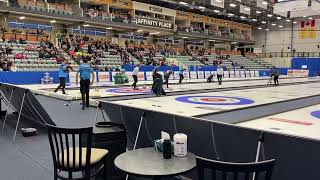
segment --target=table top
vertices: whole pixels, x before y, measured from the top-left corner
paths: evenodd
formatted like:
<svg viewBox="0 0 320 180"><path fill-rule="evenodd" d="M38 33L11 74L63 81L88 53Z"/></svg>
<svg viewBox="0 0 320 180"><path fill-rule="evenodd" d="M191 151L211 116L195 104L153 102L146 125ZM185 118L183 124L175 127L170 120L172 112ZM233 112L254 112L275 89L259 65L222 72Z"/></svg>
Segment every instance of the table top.
<svg viewBox="0 0 320 180"><path fill-rule="evenodd" d="M172 176L182 174L187 172L191 170L196 167L196 158L194 154L190 153L185 157L177 157L172 155L171 159L164 159L162 153L157 151L153 148L143 148L130 151L124 153L120 155L116 158L114 162L116 167L125 172L129 174L141 176Z"/></svg>

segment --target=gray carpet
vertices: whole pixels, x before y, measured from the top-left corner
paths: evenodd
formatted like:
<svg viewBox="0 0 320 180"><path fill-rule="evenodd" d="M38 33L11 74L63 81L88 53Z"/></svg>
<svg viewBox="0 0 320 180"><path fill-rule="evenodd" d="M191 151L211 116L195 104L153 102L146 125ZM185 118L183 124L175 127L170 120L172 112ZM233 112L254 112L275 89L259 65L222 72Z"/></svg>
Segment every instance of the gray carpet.
<svg viewBox="0 0 320 180"><path fill-rule="evenodd" d="M21 121L16 139L12 144L12 140L16 121L18 117L10 111L7 121L7 125L3 133L0 130L0 179L7 180L44 180L53 179L53 167L50 149L46 132L44 127L27 119L22 118ZM96 108L90 108L85 110L81 110L81 106L79 101L75 101L70 104L70 106L64 106L67 102L51 98L40 96L36 96L39 101L47 111L56 124L63 127L83 127L92 126L94 117L96 113ZM39 131L38 136L28 137L22 137L20 130L23 127L36 127ZM2 128L3 120L3 116L0 124ZM3 105L5 110L7 108Z"/></svg>
<svg viewBox="0 0 320 180"><path fill-rule="evenodd" d="M17 136L14 142L12 142L15 126L18 116L10 111L7 121L7 125L3 133L1 130L3 122L3 117L1 118L0 125L0 180L48 180L53 179L53 164L47 135L45 127L22 117ZM50 116L57 126L64 127L69 127L73 128L93 126L94 122L94 118L96 113L96 108L89 108L83 111L79 101L74 101L69 104L69 106L64 106L70 102L37 95L37 98L42 105L47 111ZM23 127L36 127L39 131L37 136L29 137L22 137L20 130ZM104 120L99 112L98 121L102 121ZM144 180L144 178L130 178L130 180ZM162 180L172 180L172 178L165 178ZM3 109L7 109L5 105L3 105Z"/></svg>

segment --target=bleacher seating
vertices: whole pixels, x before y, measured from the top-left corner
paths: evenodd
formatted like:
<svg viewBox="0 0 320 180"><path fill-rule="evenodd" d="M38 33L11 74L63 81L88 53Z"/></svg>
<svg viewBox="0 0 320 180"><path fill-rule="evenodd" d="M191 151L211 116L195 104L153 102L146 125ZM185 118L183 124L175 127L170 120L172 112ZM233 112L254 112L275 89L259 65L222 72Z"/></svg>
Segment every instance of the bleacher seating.
<svg viewBox="0 0 320 180"><path fill-rule="evenodd" d="M47 59L39 60L39 52L35 51L25 51L25 46L26 48L27 44L22 44L12 43L0 42L0 47L1 45L4 49L6 45L12 45L13 49L13 53L8 55L8 60L10 60L16 65L17 69L17 71L56 71L59 65L57 64L56 60L51 59ZM14 59L14 54L20 54L18 53L23 53L28 57L24 59ZM39 46L39 42L32 42L36 45L34 46ZM28 41L27 41L27 43L32 43Z"/></svg>
<svg viewBox="0 0 320 180"><path fill-rule="evenodd" d="M20 8L28 9L29 10L42 11L46 11L47 9L47 4L44 2L37 1L31 0L18 0L18 5L19 3Z"/></svg>
<svg viewBox="0 0 320 180"><path fill-rule="evenodd" d="M237 65L246 69L253 70L265 70L269 68L269 67L259 63L258 62L253 60L253 59L248 58L241 55L233 55L228 58L228 60L232 61L237 64Z"/></svg>
<svg viewBox="0 0 320 180"><path fill-rule="evenodd" d="M190 66L203 66L204 64L198 61L192 60L192 57L190 56L171 56L171 58L175 58L177 60L181 63L183 64L181 65ZM180 66L179 63L178 65Z"/></svg>
<svg viewBox="0 0 320 180"><path fill-rule="evenodd" d="M55 4L49 3L49 12L60 14L72 15L73 14L72 9L69 5L65 4Z"/></svg>

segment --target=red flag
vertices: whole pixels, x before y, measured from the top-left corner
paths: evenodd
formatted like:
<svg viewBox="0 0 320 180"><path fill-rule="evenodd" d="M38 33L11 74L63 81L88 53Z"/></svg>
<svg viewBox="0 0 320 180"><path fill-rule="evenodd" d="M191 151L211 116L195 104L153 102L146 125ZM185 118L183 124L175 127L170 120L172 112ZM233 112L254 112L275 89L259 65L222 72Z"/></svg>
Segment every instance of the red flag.
<svg viewBox="0 0 320 180"><path fill-rule="evenodd" d="M301 21L301 28L304 28L305 24L305 21Z"/></svg>

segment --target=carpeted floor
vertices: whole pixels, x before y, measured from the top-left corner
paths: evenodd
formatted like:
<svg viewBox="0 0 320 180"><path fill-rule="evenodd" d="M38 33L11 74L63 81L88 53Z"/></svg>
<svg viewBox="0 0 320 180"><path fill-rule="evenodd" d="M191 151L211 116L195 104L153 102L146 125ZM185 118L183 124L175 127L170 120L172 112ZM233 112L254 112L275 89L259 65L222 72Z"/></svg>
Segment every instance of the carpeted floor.
<svg viewBox="0 0 320 180"><path fill-rule="evenodd" d="M29 120L22 117L17 136L14 142L12 142L16 120L17 120L18 116L9 111L10 114L7 120L7 125L3 132L0 131L0 179L7 180L42 180L53 179L53 173L52 171L53 167L50 148L46 131L44 127ZM47 111L50 116L57 125L57 126L68 127L83 127L92 126L96 112L96 108L90 108L85 110L81 110L81 106L79 101L70 102L70 106L65 106L67 102L51 98L40 96L36 96L39 101ZM23 127L36 127L39 131L38 136L28 137L26 138L21 135L20 128ZM0 121L1 128L3 123L3 116ZM3 105L5 110L7 108Z"/></svg>
<svg viewBox="0 0 320 180"><path fill-rule="evenodd" d="M2 133L1 130L4 117L1 118L0 125L0 180L48 180L53 179L53 167L51 153L45 127L24 118L22 118L18 129L18 133L14 142L12 142L15 126L18 116L18 115L9 110L6 127ZM37 95L36 97L46 110L57 126L75 128L93 126L97 108L89 108L83 111L79 101L74 101L69 104L69 106L65 106L70 102ZM22 137L20 130L23 127L34 127L38 129L38 135L31 137ZM102 121L103 119L100 112L97 121ZM3 109L7 109L5 105L3 105ZM164 178L164 180L168 180L172 178ZM133 180L138 178L129 178Z"/></svg>

